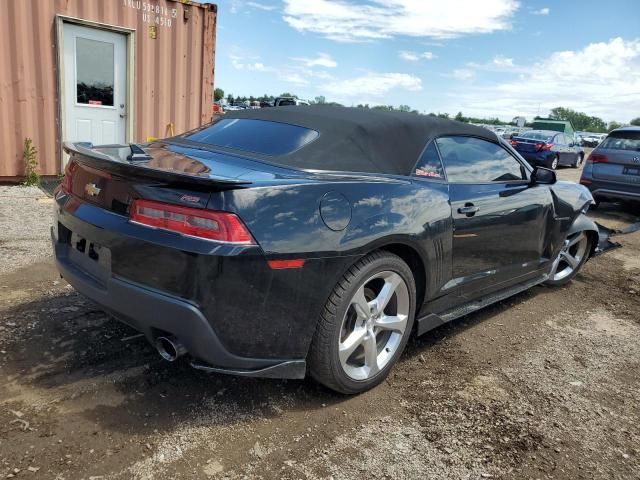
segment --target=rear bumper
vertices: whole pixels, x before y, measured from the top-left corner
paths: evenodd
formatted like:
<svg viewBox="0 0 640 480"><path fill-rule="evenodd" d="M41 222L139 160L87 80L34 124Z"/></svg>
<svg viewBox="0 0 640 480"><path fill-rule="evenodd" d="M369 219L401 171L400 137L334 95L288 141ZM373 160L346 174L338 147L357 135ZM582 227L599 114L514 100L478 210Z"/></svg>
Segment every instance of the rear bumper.
<svg viewBox="0 0 640 480"><path fill-rule="evenodd" d="M120 320L143 332L150 342L160 335L172 334L181 342L200 368L236 374L300 379L305 373L305 361L321 310L335 284L354 259L350 257L307 258L303 269L271 270L267 264L267 257L259 247L239 247L194 239L133 224L125 217L60 193L55 197L54 226L52 230L53 246L57 267L62 275L74 288ZM86 240L86 254L78 249L78 238ZM90 257L95 246L99 260Z"/></svg>
<svg viewBox="0 0 640 480"><path fill-rule="evenodd" d="M189 353L200 361L193 364L198 368L224 373L244 375L283 378L304 378L306 367L305 359L265 359L241 357L233 354L226 349L199 308L188 301L149 289L112 276L108 277L104 283L85 271L81 266L82 258L74 258L75 253L69 245L58 242L52 232L52 239L56 265L63 278L79 292L96 303L104 310L119 320L142 332L152 344L157 336L167 333L172 334L182 342Z"/></svg>
<svg viewBox="0 0 640 480"><path fill-rule="evenodd" d="M590 177L585 180L592 182L586 185L595 199L605 199L628 200L640 201L640 186L636 185L627 185L623 183L611 182L604 182Z"/></svg>

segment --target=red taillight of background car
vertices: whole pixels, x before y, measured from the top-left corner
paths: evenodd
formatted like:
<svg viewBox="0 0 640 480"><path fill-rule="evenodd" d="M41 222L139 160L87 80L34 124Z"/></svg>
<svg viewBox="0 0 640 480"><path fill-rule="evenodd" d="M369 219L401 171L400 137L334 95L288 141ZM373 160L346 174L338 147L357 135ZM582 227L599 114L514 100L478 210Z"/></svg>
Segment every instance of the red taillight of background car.
<svg viewBox="0 0 640 480"><path fill-rule="evenodd" d="M608 158L606 155L598 153L591 153L587 160L588 163L608 163Z"/></svg>
<svg viewBox="0 0 640 480"><path fill-rule="evenodd" d="M592 181L584 178L581 178L579 181L580 184L584 185L588 185L592 183Z"/></svg>
<svg viewBox="0 0 640 480"><path fill-rule="evenodd" d="M76 162L69 161L66 165L63 178L61 182L61 187L62 191L70 195L72 192L73 175L78 166Z"/></svg>
<svg viewBox="0 0 640 480"><path fill-rule="evenodd" d="M548 151L552 149L553 145L554 144L546 143L538 143L535 145L536 151Z"/></svg>
<svg viewBox="0 0 640 480"><path fill-rule="evenodd" d="M509 142L512 147L516 147L518 146L518 142L515 140L511 139L510 141L509 139Z"/></svg>
<svg viewBox="0 0 640 480"><path fill-rule="evenodd" d="M185 207L147 200L137 199L132 204L129 217L131 222L195 237L228 243L239 244L256 244L248 230L239 218L234 213L207 210Z"/></svg>

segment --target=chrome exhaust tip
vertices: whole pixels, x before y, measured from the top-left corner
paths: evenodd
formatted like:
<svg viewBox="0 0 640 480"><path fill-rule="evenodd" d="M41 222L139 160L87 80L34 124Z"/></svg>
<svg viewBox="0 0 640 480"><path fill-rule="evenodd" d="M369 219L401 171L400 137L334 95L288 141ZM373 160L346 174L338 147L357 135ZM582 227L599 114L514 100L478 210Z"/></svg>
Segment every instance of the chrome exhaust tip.
<svg viewBox="0 0 640 480"><path fill-rule="evenodd" d="M174 337L169 337L161 336L156 338L155 345L158 352L163 359L170 362L174 362L178 358L183 355L187 352L185 347Z"/></svg>

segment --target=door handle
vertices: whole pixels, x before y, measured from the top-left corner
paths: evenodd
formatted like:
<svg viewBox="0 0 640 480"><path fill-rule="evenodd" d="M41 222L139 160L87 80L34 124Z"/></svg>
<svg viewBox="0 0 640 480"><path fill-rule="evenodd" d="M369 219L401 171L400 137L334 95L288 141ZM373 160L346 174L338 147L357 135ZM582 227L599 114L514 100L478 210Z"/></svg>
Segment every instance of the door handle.
<svg viewBox="0 0 640 480"><path fill-rule="evenodd" d="M471 203L466 203L464 207L460 207L457 211L461 214L465 214L467 217L471 217L475 215L480 209L480 208L475 206Z"/></svg>

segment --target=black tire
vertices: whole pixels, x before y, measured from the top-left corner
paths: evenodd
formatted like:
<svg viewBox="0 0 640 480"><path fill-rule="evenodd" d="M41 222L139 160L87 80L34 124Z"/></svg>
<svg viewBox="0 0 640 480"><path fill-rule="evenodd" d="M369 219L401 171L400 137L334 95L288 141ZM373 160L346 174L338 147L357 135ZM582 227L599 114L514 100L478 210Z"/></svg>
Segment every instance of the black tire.
<svg viewBox="0 0 640 480"><path fill-rule="evenodd" d="M572 165L573 168L579 168L583 162L584 154L580 153L578 155L577 153L576 159Z"/></svg>
<svg viewBox="0 0 640 480"><path fill-rule="evenodd" d="M559 159L558 155L554 155L549 161L548 164L548 168L553 169L551 170L556 170L559 165ZM554 165L555 162L555 167Z"/></svg>
<svg viewBox="0 0 640 480"><path fill-rule="evenodd" d="M400 257L386 251L378 251L370 254L351 266L335 286L322 311L311 345L308 361L310 375L318 382L331 389L344 394L356 394L369 390L383 381L402 353L411 333L416 309L416 289L413 275L409 267ZM367 280L377 273L387 271L397 273L405 282L409 295L409 312L405 329L395 352L383 368L370 378L363 380L356 380L347 375L340 362L338 351L343 326L343 322L355 293Z"/></svg>
<svg viewBox="0 0 640 480"><path fill-rule="evenodd" d="M552 275L545 282L546 285L555 286L561 286L568 283L576 276L590 256L594 239L592 236L592 232L586 231L581 231L568 236L568 239L579 234L584 234L586 238L586 245L584 245L584 251L577 266L573 267L572 271L561 279L554 279L553 275L555 272L555 268L552 269Z"/></svg>

